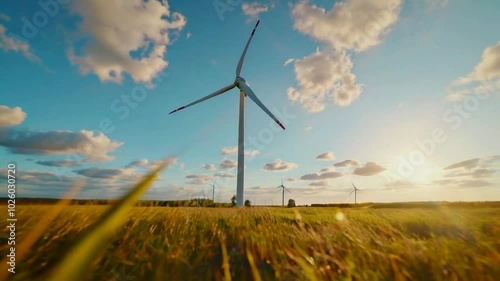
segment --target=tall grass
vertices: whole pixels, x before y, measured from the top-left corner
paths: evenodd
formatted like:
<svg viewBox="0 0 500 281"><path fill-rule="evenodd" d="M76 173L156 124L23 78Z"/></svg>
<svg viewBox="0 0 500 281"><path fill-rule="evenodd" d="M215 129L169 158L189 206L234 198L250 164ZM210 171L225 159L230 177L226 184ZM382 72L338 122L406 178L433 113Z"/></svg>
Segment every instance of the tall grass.
<svg viewBox="0 0 500 281"><path fill-rule="evenodd" d="M123 216L125 223L115 231L108 244L101 247L103 251L75 280L120 280L112 273L123 272L124 276L139 280L495 280L500 276L500 240L495 236L483 231L486 224L491 229L500 229L499 209L484 208L420 209L391 209L275 208L236 208L232 209L204 208L137 207ZM72 259L60 257L84 229L91 229L107 210L105 206L75 206L66 208L46 235L47 239L36 244L31 257L19 266L19 271L29 273L23 276L17 275L12 280L25 280L44 272L44 268L62 261L68 266L79 263L77 255ZM25 215L31 215L35 220L41 207L27 206L22 208Z"/></svg>

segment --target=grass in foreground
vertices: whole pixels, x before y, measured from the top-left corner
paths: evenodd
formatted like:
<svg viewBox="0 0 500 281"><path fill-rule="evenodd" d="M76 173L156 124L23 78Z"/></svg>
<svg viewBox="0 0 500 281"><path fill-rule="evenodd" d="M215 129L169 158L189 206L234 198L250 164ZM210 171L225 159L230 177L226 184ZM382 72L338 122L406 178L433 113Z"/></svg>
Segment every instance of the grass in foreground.
<svg viewBox="0 0 500 281"><path fill-rule="evenodd" d="M278 208L187 208L137 207L125 218L126 223L115 232L110 243L93 263L92 270L88 270L81 276L82 280L443 280L497 280L500 275L500 242L498 238L500 231L500 208L480 207L470 208L448 207L433 209L369 209L301 208L286 209ZM64 258L63 254L79 235L97 221L109 206L67 206L35 245L29 256L16 265L16 273L11 280L34 280ZM18 206L19 223L17 232L18 240L22 241L23 237L51 206ZM2 253L7 250L6 243L2 243Z"/></svg>

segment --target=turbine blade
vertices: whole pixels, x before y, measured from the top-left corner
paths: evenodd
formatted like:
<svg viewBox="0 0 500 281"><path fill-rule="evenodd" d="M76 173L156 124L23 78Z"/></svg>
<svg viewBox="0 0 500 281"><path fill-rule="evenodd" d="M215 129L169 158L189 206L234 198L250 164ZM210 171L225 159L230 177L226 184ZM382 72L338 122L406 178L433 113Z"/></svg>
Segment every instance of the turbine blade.
<svg viewBox="0 0 500 281"><path fill-rule="evenodd" d="M354 190L350 192L348 196L349 196L356 190Z"/></svg>
<svg viewBox="0 0 500 281"><path fill-rule="evenodd" d="M170 112L169 114L171 114L186 108L209 99L226 92L236 87L234 84L232 84L220 89L213 93L206 96L187 105L181 107L177 109Z"/></svg>
<svg viewBox="0 0 500 281"><path fill-rule="evenodd" d="M355 188L353 189L357 189L357 187L352 183L354 182L351 182L353 187Z"/></svg>
<svg viewBox="0 0 500 281"><path fill-rule="evenodd" d="M239 76L241 72L242 67L247 50L249 45L258 26L260 22L260 20L258 20L248 40L243 52L241 56L238 64L236 70L236 76Z"/></svg>
<svg viewBox="0 0 500 281"><path fill-rule="evenodd" d="M239 87L243 88L243 90L247 96L251 99L265 112L284 130L285 130L285 128L281 122L270 112L258 98L253 91L247 84L243 83L239 83Z"/></svg>

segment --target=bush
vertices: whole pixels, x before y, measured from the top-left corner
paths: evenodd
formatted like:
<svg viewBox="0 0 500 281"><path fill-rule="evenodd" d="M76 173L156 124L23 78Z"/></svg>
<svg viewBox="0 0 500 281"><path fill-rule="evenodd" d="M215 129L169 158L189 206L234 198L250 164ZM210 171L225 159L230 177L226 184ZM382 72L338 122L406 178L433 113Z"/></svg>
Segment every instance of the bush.
<svg viewBox="0 0 500 281"><path fill-rule="evenodd" d="M290 207L295 207L296 205L295 200L293 199L289 199L288 204L287 206Z"/></svg>
<svg viewBox="0 0 500 281"><path fill-rule="evenodd" d="M245 207L250 207L251 205L251 201L247 199L247 201L246 199L244 203Z"/></svg>

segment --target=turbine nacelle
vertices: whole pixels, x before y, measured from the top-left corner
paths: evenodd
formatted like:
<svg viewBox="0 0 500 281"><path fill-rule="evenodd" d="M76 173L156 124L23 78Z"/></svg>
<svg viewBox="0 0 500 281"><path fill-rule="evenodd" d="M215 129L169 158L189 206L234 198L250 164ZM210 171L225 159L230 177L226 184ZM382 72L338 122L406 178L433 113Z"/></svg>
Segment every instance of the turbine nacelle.
<svg viewBox="0 0 500 281"><path fill-rule="evenodd" d="M241 90L243 90L241 86L241 84L245 84L246 86L250 86L248 82L242 77L241 76L237 76L235 79L234 85L240 89Z"/></svg>

